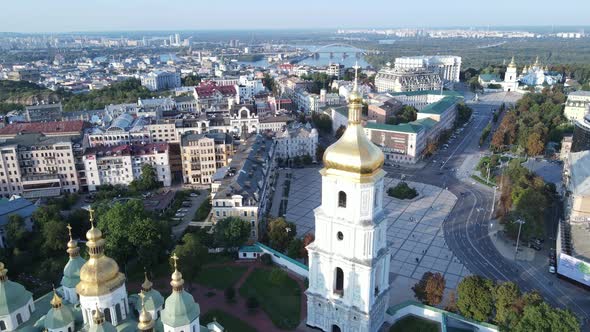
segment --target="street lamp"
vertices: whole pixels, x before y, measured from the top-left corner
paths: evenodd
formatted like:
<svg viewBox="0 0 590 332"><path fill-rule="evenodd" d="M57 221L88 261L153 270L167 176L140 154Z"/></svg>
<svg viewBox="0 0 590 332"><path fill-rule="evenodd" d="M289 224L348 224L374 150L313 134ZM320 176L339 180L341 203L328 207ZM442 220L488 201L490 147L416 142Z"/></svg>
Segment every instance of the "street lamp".
<svg viewBox="0 0 590 332"><path fill-rule="evenodd" d="M521 219L519 219L514 222L519 223L519 229L517 237L516 247L515 250L514 259L516 262L516 258L519 244L519 240L521 232L521 228L525 221Z"/></svg>

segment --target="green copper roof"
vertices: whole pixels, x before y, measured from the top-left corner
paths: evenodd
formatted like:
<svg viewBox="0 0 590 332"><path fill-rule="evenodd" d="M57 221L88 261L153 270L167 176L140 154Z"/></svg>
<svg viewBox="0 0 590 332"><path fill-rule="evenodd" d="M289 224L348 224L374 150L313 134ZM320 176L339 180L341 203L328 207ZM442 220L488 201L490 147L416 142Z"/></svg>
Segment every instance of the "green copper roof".
<svg viewBox="0 0 590 332"><path fill-rule="evenodd" d="M200 315L200 307L194 300L193 296L183 290L182 292L173 291L171 295L166 299L164 308L161 314L161 319L164 325L174 327L178 327L188 325Z"/></svg>
<svg viewBox="0 0 590 332"><path fill-rule="evenodd" d="M74 258L70 258L68 262L64 268L63 275L61 282L61 285L68 288L75 288L78 283L79 283L80 279L80 270L86 261L82 257L78 256Z"/></svg>
<svg viewBox="0 0 590 332"><path fill-rule="evenodd" d="M62 305L60 308L51 308L45 317L44 324L45 328L50 329L59 329L67 327L71 323L75 322L75 318L73 313L71 309L67 306Z"/></svg>
<svg viewBox="0 0 590 332"><path fill-rule="evenodd" d="M32 298L32 293L28 291L21 285L17 283L13 282L9 280L4 280L6 281L0 282L0 316L9 315L13 312L25 306Z"/></svg>
<svg viewBox="0 0 590 332"><path fill-rule="evenodd" d="M447 96L437 102L428 105L423 109L419 111L419 113L432 114L441 114L445 111L451 107L461 99L460 97L452 96Z"/></svg>
<svg viewBox="0 0 590 332"><path fill-rule="evenodd" d="M396 125L392 125L372 122L367 122L365 126L366 128L387 131L392 131L408 133L412 133L416 134L423 130L423 127L420 125L409 123L405 123Z"/></svg>
<svg viewBox="0 0 590 332"><path fill-rule="evenodd" d="M117 332L117 328L116 328L110 323L106 321L99 325L94 324L89 327L88 331L91 332Z"/></svg>
<svg viewBox="0 0 590 332"><path fill-rule="evenodd" d="M164 303L164 297L156 290L152 289L148 292L144 293L145 297L144 298L145 309L149 311L154 311L162 307ZM134 308L140 313L142 309L141 305L141 301L138 295L134 294L129 297L131 303L131 298L134 297Z"/></svg>

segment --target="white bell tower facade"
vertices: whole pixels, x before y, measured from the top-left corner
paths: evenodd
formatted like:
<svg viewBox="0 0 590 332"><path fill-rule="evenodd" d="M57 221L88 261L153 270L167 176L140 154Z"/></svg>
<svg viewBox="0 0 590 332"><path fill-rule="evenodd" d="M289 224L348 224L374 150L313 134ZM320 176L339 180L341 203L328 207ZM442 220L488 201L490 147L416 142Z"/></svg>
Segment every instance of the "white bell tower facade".
<svg viewBox="0 0 590 332"><path fill-rule="evenodd" d="M360 123L360 110L362 99L355 91L349 98L349 126L340 140L328 148L324 156L324 168L320 172L322 176L322 201L320 206L315 209L315 241L307 247L309 258L309 287L306 292L308 313L307 325L331 332L363 332L376 331L383 325L389 294L390 251L387 245L386 235L387 227L382 202L385 172L381 168L383 161L383 155L379 148L370 142L366 136Z"/></svg>
<svg viewBox="0 0 590 332"><path fill-rule="evenodd" d="M517 90L518 88L518 81L517 68L513 56L512 59L510 63L507 67L506 71L503 85L504 91L509 91L507 92L513 91L513 92Z"/></svg>

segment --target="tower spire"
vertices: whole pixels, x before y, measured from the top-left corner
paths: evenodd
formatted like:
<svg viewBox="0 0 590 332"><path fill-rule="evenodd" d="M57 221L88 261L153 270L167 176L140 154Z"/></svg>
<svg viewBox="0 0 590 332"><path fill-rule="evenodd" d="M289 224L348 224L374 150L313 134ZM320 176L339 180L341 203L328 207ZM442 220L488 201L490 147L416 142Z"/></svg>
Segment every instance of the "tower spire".
<svg viewBox="0 0 590 332"><path fill-rule="evenodd" d="M171 279L172 279L170 283L173 288L174 292L182 292L183 290L184 281L182 277L182 275L178 270L177 266L177 262L179 259L175 252L171 257L171 258L174 262L174 271L171 277Z"/></svg>
<svg viewBox="0 0 590 332"><path fill-rule="evenodd" d="M142 309L139 315L138 320L138 324L137 326L140 331L153 331L154 326L155 324L150 313L145 309L145 294L143 290L142 290L139 295L141 299L141 305Z"/></svg>
<svg viewBox="0 0 590 332"><path fill-rule="evenodd" d="M74 240L72 234L72 228L70 224L69 224L65 227L68 229L69 241L67 244L67 250L66 250L70 257L70 258L74 258L78 256L79 254L79 248L77 245L77 241Z"/></svg>

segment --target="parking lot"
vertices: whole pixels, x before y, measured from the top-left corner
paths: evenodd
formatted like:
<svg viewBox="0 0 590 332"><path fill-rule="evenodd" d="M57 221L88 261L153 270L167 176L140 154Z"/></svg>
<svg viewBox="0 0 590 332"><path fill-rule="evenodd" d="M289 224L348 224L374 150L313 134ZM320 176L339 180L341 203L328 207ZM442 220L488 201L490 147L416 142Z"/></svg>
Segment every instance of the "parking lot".
<svg viewBox="0 0 590 332"><path fill-rule="evenodd" d="M452 209L457 199L453 194L438 187L419 183L408 182L409 185L416 188L421 195L416 199L409 201L398 200L384 195L384 207L388 224L388 241L392 249L391 271L390 282L395 283L391 295L392 303L396 303L413 298L411 288L422 276L424 272L430 271L443 273L446 280L447 290L455 289L460 279L470 273L448 248L444 239L442 224ZM315 223L313 211L320 204L321 186L321 178L318 172L319 168L292 169L293 177L289 192L286 219L297 224L297 236L303 236L308 233L313 233ZM385 188L395 186L399 180L386 177Z"/></svg>

